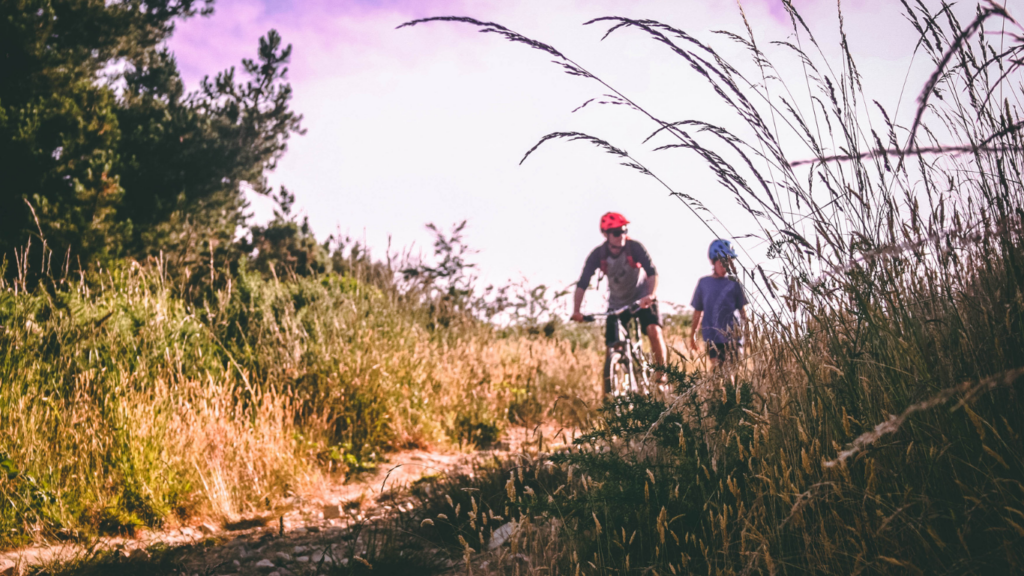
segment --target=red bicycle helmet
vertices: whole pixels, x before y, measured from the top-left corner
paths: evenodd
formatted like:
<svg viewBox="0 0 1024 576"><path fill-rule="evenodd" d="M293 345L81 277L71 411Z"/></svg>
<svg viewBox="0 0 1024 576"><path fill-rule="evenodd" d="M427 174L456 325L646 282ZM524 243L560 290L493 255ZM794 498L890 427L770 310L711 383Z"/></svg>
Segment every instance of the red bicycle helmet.
<svg viewBox="0 0 1024 576"><path fill-rule="evenodd" d="M608 230L625 226L630 223L625 217L618 213L612 212L608 212L601 217L600 224L600 229L602 233Z"/></svg>

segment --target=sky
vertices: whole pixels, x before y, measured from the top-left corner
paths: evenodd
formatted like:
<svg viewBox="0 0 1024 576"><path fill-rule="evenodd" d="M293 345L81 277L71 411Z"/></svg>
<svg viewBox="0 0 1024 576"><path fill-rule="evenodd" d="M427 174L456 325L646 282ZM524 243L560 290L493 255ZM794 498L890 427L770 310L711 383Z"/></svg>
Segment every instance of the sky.
<svg viewBox="0 0 1024 576"><path fill-rule="evenodd" d="M601 242L598 219L606 211L620 211L631 221L630 236L647 246L659 271L661 301L687 305L698 279L711 271L705 251L716 235L655 180L618 165L616 159L582 142L548 142L520 166L523 154L548 132L578 131L597 136L635 155L672 189L694 195L712 210L718 235L753 233L753 225L694 154L678 150L653 151L658 141L643 143L656 126L642 115L618 105L580 105L609 91L595 81L567 75L544 53L462 24L441 22L397 29L400 24L416 18L452 15L491 21L553 46L644 107L667 120L699 119L729 127L737 122L695 72L663 46L635 31L621 31L601 40L608 25L582 25L594 17L617 16L655 19L683 29L720 50L729 60L750 62L748 53L713 30L726 30L746 36L740 6L759 44L777 56L780 70L802 80L799 60L771 40L796 41L781 0L483 0L218 0L213 16L180 22L169 43L189 89L196 89L201 79L255 55L258 38L274 27L294 49L288 77L294 91L293 108L304 116L305 135L293 137L269 182L295 193L297 207L321 240L338 232L366 242L377 257L403 249L430 256L432 236L424 227L429 222L445 228L467 219L465 240L473 250L480 284L518 282L563 288L576 281L588 253ZM843 0L844 27L868 93L899 118L906 118L930 69L921 57L911 58L917 37L895 0ZM793 0L828 57L838 66L839 18L835 0ZM273 205L266 198L251 198L254 222L269 221ZM763 257L764 247L755 239L739 240L752 264ZM594 294L584 309L600 309L600 296Z"/></svg>

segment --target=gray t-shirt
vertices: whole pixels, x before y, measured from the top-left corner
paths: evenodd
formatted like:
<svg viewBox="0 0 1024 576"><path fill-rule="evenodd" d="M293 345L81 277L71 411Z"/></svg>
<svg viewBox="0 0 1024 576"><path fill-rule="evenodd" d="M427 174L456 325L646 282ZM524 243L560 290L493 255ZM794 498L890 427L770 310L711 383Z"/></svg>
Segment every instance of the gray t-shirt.
<svg viewBox="0 0 1024 576"><path fill-rule="evenodd" d="M694 294L691 304L694 310L704 312L701 319L702 335L704 340L719 343L726 343L735 338L730 332L736 322L736 312L748 303L741 285L737 282L727 277L717 278L713 276L707 276L700 279Z"/></svg>
<svg viewBox="0 0 1024 576"><path fill-rule="evenodd" d="M588 257L577 287L586 290L595 271L600 268L608 278L609 294L609 309L618 308L632 303L647 295L645 280L649 277L658 275L649 254L642 244L632 239L627 239L622 250L617 256L612 254L609 245L605 243L593 250Z"/></svg>

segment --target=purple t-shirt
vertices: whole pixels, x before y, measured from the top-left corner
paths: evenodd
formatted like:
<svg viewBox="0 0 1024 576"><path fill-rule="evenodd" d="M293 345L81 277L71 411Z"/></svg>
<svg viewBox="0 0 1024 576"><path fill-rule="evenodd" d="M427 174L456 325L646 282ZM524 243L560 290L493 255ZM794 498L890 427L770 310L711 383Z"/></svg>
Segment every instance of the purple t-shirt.
<svg viewBox="0 0 1024 576"><path fill-rule="evenodd" d="M741 285L737 282L727 277L717 278L713 276L707 276L700 279L694 294L691 304L694 310L704 312L701 321L703 340L719 343L727 343L730 339L730 330L736 323L736 312L748 303Z"/></svg>

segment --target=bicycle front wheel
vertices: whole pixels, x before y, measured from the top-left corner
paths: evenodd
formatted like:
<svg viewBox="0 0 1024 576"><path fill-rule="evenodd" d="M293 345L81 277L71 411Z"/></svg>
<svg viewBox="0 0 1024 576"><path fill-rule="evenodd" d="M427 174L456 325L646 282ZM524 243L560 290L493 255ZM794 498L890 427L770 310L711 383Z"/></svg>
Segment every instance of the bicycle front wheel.
<svg viewBox="0 0 1024 576"><path fill-rule="evenodd" d="M629 359L623 351L615 350L607 353L604 369L604 393L607 395L620 395L630 388L630 374Z"/></svg>
<svg viewBox="0 0 1024 576"><path fill-rule="evenodd" d="M635 355L636 360L635 369L637 380L637 387L646 393L649 394L655 390L654 378L653 359L650 353L643 351L638 345Z"/></svg>

